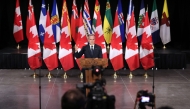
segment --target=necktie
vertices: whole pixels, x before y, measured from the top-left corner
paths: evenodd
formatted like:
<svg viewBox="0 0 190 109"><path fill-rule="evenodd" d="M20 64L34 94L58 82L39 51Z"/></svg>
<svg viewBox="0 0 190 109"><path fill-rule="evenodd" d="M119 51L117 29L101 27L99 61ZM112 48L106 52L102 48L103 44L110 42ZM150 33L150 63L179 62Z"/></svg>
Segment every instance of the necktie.
<svg viewBox="0 0 190 109"><path fill-rule="evenodd" d="M91 51L92 56L93 54L93 46L91 46L91 50L90 48Z"/></svg>

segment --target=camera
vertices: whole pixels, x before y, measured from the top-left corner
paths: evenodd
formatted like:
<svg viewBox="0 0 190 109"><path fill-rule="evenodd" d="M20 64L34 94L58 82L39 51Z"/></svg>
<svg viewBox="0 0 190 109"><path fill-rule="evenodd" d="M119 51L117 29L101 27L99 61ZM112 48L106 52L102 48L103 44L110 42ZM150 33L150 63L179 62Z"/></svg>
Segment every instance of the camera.
<svg viewBox="0 0 190 109"><path fill-rule="evenodd" d="M148 90L141 90L137 92L137 97L139 101L139 109L146 109L146 106L154 107L155 105L155 95L153 93L149 93Z"/></svg>
<svg viewBox="0 0 190 109"><path fill-rule="evenodd" d="M102 78L103 79L98 79L93 83L81 83L76 85L76 88L83 92L84 94L86 93L84 93L86 88L90 89L90 91L87 96L87 98L86 109L115 109L115 96L113 95L109 95L107 94L105 89L106 81L106 80Z"/></svg>

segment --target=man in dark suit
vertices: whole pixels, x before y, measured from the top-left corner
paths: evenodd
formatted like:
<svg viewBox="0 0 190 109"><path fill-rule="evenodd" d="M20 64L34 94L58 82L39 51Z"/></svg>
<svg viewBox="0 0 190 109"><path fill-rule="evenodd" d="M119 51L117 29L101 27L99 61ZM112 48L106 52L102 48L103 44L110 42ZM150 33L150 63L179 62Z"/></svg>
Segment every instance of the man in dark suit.
<svg viewBox="0 0 190 109"><path fill-rule="evenodd" d="M84 57L87 58L100 58L104 57L102 55L102 51L101 46L100 46L96 44L95 43L95 36L92 34L90 34L87 39L88 39L88 44L82 47L82 48L78 53L78 48L75 44L75 52L74 56L77 58L80 58L84 53ZM83 78L84 76L83 80L85 83L85 70L83 69L82 68Z"/></svg>
<svg viewBox="0 0 190 109"><path fill-rule="evenodd" d="M75 54L74 54L76 58L80 58L84 53L84 57L87 58L102 58L102 50L100 46L96 44L95 43L95 36L92 34L88 36L88 44L82 47L82 48L78 53L78 48L75 44Z"/></svg>

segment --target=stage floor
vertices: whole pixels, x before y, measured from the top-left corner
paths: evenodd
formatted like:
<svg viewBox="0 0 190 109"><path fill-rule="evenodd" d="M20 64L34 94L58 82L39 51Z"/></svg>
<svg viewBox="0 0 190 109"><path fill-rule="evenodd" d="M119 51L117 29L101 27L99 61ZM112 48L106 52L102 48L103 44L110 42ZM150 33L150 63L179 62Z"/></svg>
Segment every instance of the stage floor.
<svg viewBox="0 0 190 109"><path fill-rule="evenodd" d="M39 88L39 78L35 79L29 76L33 74L33 71L28 69L0 69L0 109L39 109L39 98L40 94ZM155 76L155 89L154 91L156 95L156 107L158 107L166 105L171 106L175 109L190 109L189 100L190 102L190 65L187 65L187 69L159 69L154 72ZM152 93L153 79L152 75L153 71L149 69L147 73L151 75L146 80L143 76L139 76L141 74L144 74L144 70L140 69L133 72L133 74L138 76L134 76L131 80L126 75L129 74L129 70L120 70L118 73L118 78L114 79L112 75L114 71L110 69L106 69L104 73L104 77L107 82L106 88L109 95L115 95L116 99L116 104L115 102L116 109L133 109L135 102L136 94L139 90L147 89ZM75 88L77 83L81 83L81 79L79 77L80 71L76 69L73 69L67 72L68 76L68 79L61 78L64 72L60 69L51 72L57 77L51 79L50 82L47 77L41 77L41 103L42 109L61 109L61 97L67 89ZM47 75L48 71L42 68L41 73L43 75Z"/></svg>

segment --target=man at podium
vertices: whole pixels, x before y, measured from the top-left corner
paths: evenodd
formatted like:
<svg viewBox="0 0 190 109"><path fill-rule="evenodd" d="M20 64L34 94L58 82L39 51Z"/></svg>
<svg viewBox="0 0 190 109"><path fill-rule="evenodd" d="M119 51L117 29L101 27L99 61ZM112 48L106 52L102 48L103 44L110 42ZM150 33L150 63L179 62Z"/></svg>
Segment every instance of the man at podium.
<svg viewBox="0 0 190 109"><path fill-rule="evenodd" d="M84 57L87 58L100 58L104 57L102 55L102 51L101 46L100 46L96 44L95 43L95 36L92 34L91 33L88 37L88 44L82 47L82 48L78 53L78 48L75 44L75 51L74 55L76 58L80 58L84 53ZM83 81L86 82L85 77L85 70L83 69L82 68L83 78L84 76Z"/></svg>
<svg viewBox="0 0 190 109"><path fill-rule="evenodd" d="M95 36L92 34L91 33L88 37L88 44L82 47L83 48L79 51L81 52L78 52L78 48L75 44L75 51L74 55L76 58L80 58L84 53L84 57L87 58L102 58L103 56L102 55L102 51L101 46L100 46L96 44L95 43Z"/></svg>

